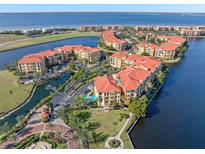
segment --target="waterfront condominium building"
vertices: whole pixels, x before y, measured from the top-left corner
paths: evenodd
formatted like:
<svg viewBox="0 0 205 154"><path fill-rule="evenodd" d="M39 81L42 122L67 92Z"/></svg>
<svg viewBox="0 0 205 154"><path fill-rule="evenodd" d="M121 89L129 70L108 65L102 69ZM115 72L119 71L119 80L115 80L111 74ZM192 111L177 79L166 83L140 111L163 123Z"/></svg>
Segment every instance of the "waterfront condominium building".
<svg viewBox="0 0 205 154"><path fill-rule="evenodd" d="M64 56L65 60L69 60L72 53L75 54L75 55L79 60L86 61L93 63L94 63L100 60L101 56L101 51L97 48L93 48L88 46L78 45L66 45L62 47L55 48L55 50L60 51L64 53Z"/></svg>
<svg viewBox="0 0 205 154"><path fill-rule="evenodd" d="M149 87L154 79L157 72L161 70L162 66L162 65L161 61L157 59L150 56L142 56L135 54L130 54L119 52L121 53L114 54L114 59L118 59L116 61L112 59L113 60L110 60L115 62L110 62L111 67L119 68L122 70L116 74L114 74L111 76L107 76L99 77L95 78L94 85L94 92L95 94L98 98L98 104L104 106L105 106L105 104L104 100L106 100L106 104L108 105L117 98L117 102L121 101L126 105L128 105L131 99L134 98L141 96L143 92L147 92L149 89ZM117 92L120 96L121 97L117 97L113 94ZM108 89L113 89L109 91ZM122 90L119 92L120 88ZM112 100L113 101L108 101L108 100ZM111 97L112 99L109 98Z"/></svg>
<svg viewBox="0 0 205 154"><path fill-rule="evenodd" d="M137 54L129 54L126 52L120 52L115 54L114 54L110 56L110 58L109 62L111 67L122 69L126 67L127 66L134 66L142 69L153 70L157 70L161 69L162 63L161 65L161 61L153 57L149 56L141 56Z"/></svg>
<svg viewBox="0 0 205 154"><path fill-rule="evenodd" d="M17 67L20 72L27 73L42 72L46 69L45 62L45 60L39 57L38 57L34 54L28 54L30 55L23 56L17 63Z"/></svg>
<svg viewBox="0 0 205 154"><path fill-rule="evenodd" d="M94 92L95 94L98 98L98 105L101 106L105 107L112 104L117 103L119 103L121 100L121 90L120 86L117 85L116 82L112 76L99 76L94 79Z"/></svg>
<svg viewBox="0 0 205 154"><path fill-rule="evenodd" d="M123 66L124 68L124 62L127 57L128 57L128 53L126 52L121 52L114 54L110 56L109 61L110 66L114 67L115 68L120 68L120 70Z"/></svg>
<svg viewBox="0 0 205 154"><path fill-rule="evenodd" d="M93 48L89 47L87 48L83 49L85 50L80 50L78 53L78 58L84 61L87 61L91 63L94 63L100 60L101 55L101 51L97 48Z"/></svg>
<svg viewBox="0 0 205 154"><path fill-rule="evenodd" d="M156 38L162 41L161 45L159 46L155 44L146 43L140 43L135 45L134 51L138 54L142 54L144 52L150 55L150 56L157 57L163 59L174 59L176 54L176 49L184 45L186 41L186 39L178 36L171 36L159 35L161 36L157 36Z"/></svg>
<svg viewBox="0 0 205 154"><path fill-rule="evenodd" d="M71 54L74 54L78 59L89 62L94 63L100 60L101 56L101 51L97 48L92 48L88 46L76 45L64 45L66 46L56 48L53 50L48 50L24 56L17 62L17 66L20 72L29 73L42 72L46 70L46 68L55 65L57 65L63 62L63 61L67 61L71 59Z"/></svg>
<svg viewBox="0 0 205 154"><path fill-rule="evenodd" d="M171 43L177 45L178 47L183 45L186 41L186 39L182 37L176 36L170 36L164 35L160 35L156 37L158 39L162 41Z"/></svg>
<svg viewBox="0 0 205 154"><path fill-rule="evenodd" d="M115 35L115 32L111 30L107 31L104 31L102 35L103 42L104 42L106 46L113 48L116 50L122 51L126 49L129 44L126 40L122 39L118 39Z"/></svg>
<svg viewBox="0 0 205 154"><path fill-rule="evenodd" d="M47 51L44 51L32 54L27 54L29 55L24 56L17 62L17 66L20 72L29 73L41 72L45 71L46 67L58 64L62 62L64 58L63 53L58 51L49 50L45 50Z"/></svg>
<svg viewBox="0 0 205 154"><path fill-rule="evenodd" d="M177 45L173 44L174 43L164 42L166 43L162 43L159 48L160 49L156 50L155 55L155 57L158 57L162 59L174 59L176 54Z"/></svg>
<svg viewBox="0 0 205 154"><path fill-rule="evenodd" d="M147 84L152 78L153 80L153 75L151 71L147 70L140 69L133 66L130 66L126 68L118 73L117 72L116 79L122 89L122 94L121 98L125 105L128 105L131 99L131 98L135 98L141 96L143 92L147 90L148 89Z"/></svg>
<svg viewBox="0 0 205 154"><path fill-rule="evenodd" d="M41 58L45 60L45 62L46 66L50 66L59 64L64 60L64 56L62 52L57 51L53 50L46 50L35 54L36 56Z"/></svg>

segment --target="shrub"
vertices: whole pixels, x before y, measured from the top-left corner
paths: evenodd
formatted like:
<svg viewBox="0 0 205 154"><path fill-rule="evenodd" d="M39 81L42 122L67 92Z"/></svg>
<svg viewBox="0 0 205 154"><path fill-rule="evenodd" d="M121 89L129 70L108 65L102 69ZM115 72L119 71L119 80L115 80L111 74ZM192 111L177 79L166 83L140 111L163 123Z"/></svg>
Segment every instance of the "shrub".
<svg viewBox="0 0 205 154"><path fill-rule="evenodd" d="M121 143L120 141L116 139L113 139L108 142L108 143L111 148L116 148L120 147Z"/></svg>

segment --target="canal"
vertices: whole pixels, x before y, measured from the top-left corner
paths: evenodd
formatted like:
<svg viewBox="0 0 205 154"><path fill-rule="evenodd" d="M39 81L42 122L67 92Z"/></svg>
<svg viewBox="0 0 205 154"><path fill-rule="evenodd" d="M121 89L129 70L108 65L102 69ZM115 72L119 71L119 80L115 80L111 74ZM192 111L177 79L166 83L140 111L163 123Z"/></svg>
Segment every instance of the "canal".
<svg viewBox="0 0 205 154"><path fill-rule="evenodd" d="M96 47L98 42L98 37L80 37L82 38L77 38L67 39L59 41L52 42L36 45L26 47L22 48L15 49L3 52L0 52L0 70L4 69L6 64L7 64L10 62L14 62L16 61L23 56L30 53L34 53L49 49L52 49L60 46L67 45L85 45L93 47Z"/></svg>
<svg viewBox="0 0 205 154"><path fill-rule="evenodd" d="M140 148L184 148L205 148L205 120L204 122L205 114L205 93L204 89L205 85L205 39L193 39L188 41L189 47L188 51L183 59L180 63L170 66L169 71L169 75L163 87L155 98L151 104L148 109L147 117L140 120L130 133L131 138L135 148L139 149Z"/></svg>
<svg viewBox="0 0 205 154"><path fill-rule="evenodd" d="M98 42L98 37L83 37L81 38L77 38L69 39L53 42L42 44L12 50L4 52L0 52L0 70L2 70L5 68L5 64L9 63L9 62L18 60L18 59L24 55L31 53L39 52L43 50L50 49L61 46L71 44L77 44L86 45L94 47L96 47ZM53 87L57 88L70 78L70 73L66 73L62 75L59 78L51 80L50 81L39 86L37 88L29 102L27 103L22 107L11 114L7 117L2 120L0 120L0 126L4 124L6 121L10 125L14 125L16 122L16 117L19 115L25 115L30 112L30 110L36 106L36 104L40 102L40 100L44 98L49 95L52 91L52 89L47 88L49 84L52 88Z"/></svg>

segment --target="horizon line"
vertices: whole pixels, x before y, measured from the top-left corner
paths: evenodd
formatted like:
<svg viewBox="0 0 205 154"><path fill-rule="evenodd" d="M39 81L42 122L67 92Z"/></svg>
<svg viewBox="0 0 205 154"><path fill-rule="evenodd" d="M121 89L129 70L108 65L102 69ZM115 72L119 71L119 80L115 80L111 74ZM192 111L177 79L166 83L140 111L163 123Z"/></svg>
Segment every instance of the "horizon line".
<svg viewBox="0 0 205 154"><path fill-rule="evenodd" d="M89 11L91 12L87 11L73 11L69 12L65 11L59 12L61 11L56 12L54 11L40 12L42 11L37 12L33 11L34 12L0 12L1 14L5 14L9 13L11 14L13 13L18 14L29 13L144 13L151 14L149 13L162 14L205 14L205 12L146 12L148 11L144 12L143 11L141 12L130 11L130 12L129 11L123 12L125 11L114 11L116 12L108 11L103 12L105 11L98 11L100 12L96 11Z"/></svg>

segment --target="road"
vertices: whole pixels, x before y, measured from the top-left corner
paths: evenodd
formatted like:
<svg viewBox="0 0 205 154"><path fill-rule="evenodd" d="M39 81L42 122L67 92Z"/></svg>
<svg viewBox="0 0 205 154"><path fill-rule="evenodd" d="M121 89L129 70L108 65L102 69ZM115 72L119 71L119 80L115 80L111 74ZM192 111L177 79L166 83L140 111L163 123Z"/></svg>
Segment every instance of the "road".
<svg viewBox="0 0 205 154"><path fill-rule="evenodd" d="M81 87L79 87L81 83L82 79L81 77L80 79L73 81L70 82L68 86L68 91L65 92L67 93L60 93L59 96L60 98L56 100L53 101L57 101L59 102L55 102L53 103L61 105L66 104L71 104L73 100L73 99L75 96L79 96L85 94L86 94L90 91L88 91L88 87L91 87L92 85L92 83L87 83ZM84 76L88 74L90 72L97 68L101 65L105 64L106 61L104 60L99 62L98 62L94 64L86 66L85 68L86 70L84 74Z"/></svg>

